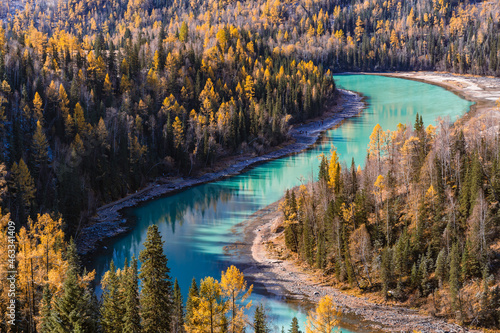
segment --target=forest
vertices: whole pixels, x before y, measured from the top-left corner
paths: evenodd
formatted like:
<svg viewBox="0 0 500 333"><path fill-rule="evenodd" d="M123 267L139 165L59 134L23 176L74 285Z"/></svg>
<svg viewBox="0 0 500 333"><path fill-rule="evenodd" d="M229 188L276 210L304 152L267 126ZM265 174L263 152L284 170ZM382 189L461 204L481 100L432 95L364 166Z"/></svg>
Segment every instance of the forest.
<svg viewBox="0 0 500 333"><path fill-rule="evenodd" d="M335 101L335 85L330 73L344 70L431 69L480 74L499 74L498 4L449 1L307 1L290 2L268 1L224 2L75 0L52 2L34 0L25 2L23 10L3 9L4 20L0 26L0 159L7 173L2 205L20 225L39 213L61 214L68 235L76 236L100 206L133 192L151 180L163 176L187 175L211 165L221 157L246 152L257 154L286 140L290 124L322 114L326 100Z"/></svg>
<svg viewBox="0 0 500 333"><path fill-rule="evenodd" d="M270 333L270 321L267 315L268 310L261 304L255 305L254 318L248 318L248 311L253 305L248 298L252 293L253 285L248 286L244 276L234 265L221 272L220 280L208 276L198 282L193 278L185 304L177 279L172 283L168 260L163 250L164 242L156 224L148 228L146 241L138 259L134 257L121 268L116 268L113 262L100 282L103 290L101 300L96 299L92 285L96 273L82 269L74 240L65 241L61 221L52 220L48 215L38 216L37 221L30 221L29 228L21 228L19 239L18 275L22 278L18 281L15 325L10 325L6 302L0 303L1 317L0 328L2 332L38 332L42 333L95 332L137 333L144 332L227 332L236 333L251 329L257 333ZM331 298L327 296L320 300L316 310L310 312L306 326L307 332L314 332L324 327L330 330L338 326L340 313ZM7 299L8 282L6 278L7 272L1 271L0 282L3 299ZM0 231L6 236L10 215L0 216ZM288 331L292 333L300 333L297 318L293 318ZM6 259L7 253L5 246L0 246L0 259ZM140 261L140 273L138 267Z"/></svg>
<svg viewBox="0 0 500 333"><path fill-rule="evenodd" d="M90 222L98 207L132 193L158 177L190 176L216 164L219 159L244 153L259 155L287 140L290 126L321 115L337 99L333 71L434 70L486 75L500 75L499 4L495 2L432 0L411 1L373 0L237 1L163 0L15 0L0 3L0 193L2 232L1 258L9 259L7 232L10 220L15 221L19 279L18 330L32 332L54 314L62 316L64 295L78 300L85 321L74 325L75 332L101 330L101 310L92 288L93 272L81 271L71 239L77 239L81 229ZM312 265L316 262L340 282L354 283L361 288L379 288L399 299L410 292L420 300L447 289L436 312L449 316L452 308L460 311L460 321L469 322L476 317L486 325L498 325L498 313L481 309L498 308L498 289L493 288L490 277L497 266L490 249L498 234L498 143L489 138L479 141L440 129L425 131L422 123L413 129L400 127L394 140L382 140L364 170L359 171L338 165L335 173L323 165L322 180L308 189L290 193L286 211L293 211L287 231L288 246ZM362 257L349 251L357 236L369 249ZM483 296L477 303L469 286L483 280ZM326 194L316 207L310 199L321 190ZM2 299L7 299L8 286L3 275L1 289ZM402 175L397 165L411 167L412 173ZM111 281L120 281L120 272L109 273ZM406 259L415 259L418 265L405 267ZM49 331L67 332L67 328L50 327ZM124 269L133 275L134 262Z"/></svg>
<svg viewBox="0 0 500 333"><path fill-rule="evenodd" d="M446 120L441 120L438 127L424 125L418 114L413 127L400 124L396 131L384 131L380 125L375 126L371 135L364 168L356 167L355 161L349 166L339 162L339 157L333 147L331 157L322 156L318 182L305 184L287 192L282 204L285 251L274 250L282 257L296 258L308 265L318 269L338 287L351 288L368 293L379 293L383 299L396 301L411 306L423 307L436 316L452 318L458 322L477 326L498 327L500 320L500 296L498 248L500 240L500 213L498 205L500 193L500 165L499 134L486 128L480 131L470 126L452 125Z"/></svg>

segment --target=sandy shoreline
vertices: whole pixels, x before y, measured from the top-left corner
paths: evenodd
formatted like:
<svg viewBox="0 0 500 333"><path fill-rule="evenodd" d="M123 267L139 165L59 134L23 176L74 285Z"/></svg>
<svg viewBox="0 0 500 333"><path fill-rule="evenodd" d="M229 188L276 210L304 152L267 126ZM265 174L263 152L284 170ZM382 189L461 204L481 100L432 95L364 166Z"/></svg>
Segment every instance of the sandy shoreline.
<svg viewBox="0 0 500 333"><path fill-rule="evenodd" d="M237 156L231 159L231 165L218 171L205 174L199 177L179 178L171 180L160 179L148 185L139 191L126 197L103 206L98 209L91 225L87 226L80 231L77 240L78 253L84 256L96 251L102 245L105 240L127 232L130 227L120 211L126 208L133 207L150 200L174 193L183 189L235 175L256 164L299 152L313 145L324 131L340 124L343 120L358 115L365 106L362 96L350 91L339 89L339 98L337 104L327 109L321 117L310 120L303 124L294 126L290 132L293 142L283 147L260 156Z"/></svg>
<svg viewBox="0 0 500 333"><path fill-rule="evenodd" d="M239 255L248 263L244 270L245 276L262 284L267 293L282 297L285 295L290 298L316 303L322 296L327 295L333 296L337 304L343 308L344 313L353 314L364 319L356 329L363 330L368 327L374 331L405 331L418 330L424 332L475 332L441 319L418 313L418 311L402 307L381 305L370 301L363 297L351 296L321 282L310 270L306 272L292 261L272 258L266 246L267 242L280 236L273 232L280 220L279 202L276 202L254 214L253 218L239 225L243 233L244 239L239 248ZM472 107L470 112L464 116L462 121L465 125L480 121L485 117L497 119L500 113L496 107L495 102L500 96L500 79L495 78L471 77L458 76L451 74L412 72L410 73L393 73L380 75L410 79L438 85L451 91L470 101L477 102Z"/></svg>

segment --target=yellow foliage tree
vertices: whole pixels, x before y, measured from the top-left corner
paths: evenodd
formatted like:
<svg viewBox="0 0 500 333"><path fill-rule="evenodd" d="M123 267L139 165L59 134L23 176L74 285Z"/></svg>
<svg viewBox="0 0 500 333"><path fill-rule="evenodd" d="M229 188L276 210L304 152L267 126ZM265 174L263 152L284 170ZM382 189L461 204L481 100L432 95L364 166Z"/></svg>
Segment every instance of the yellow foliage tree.
<svg viewBox="0 0 500 333"><path fill-rule="evenodd" d="M253 288L252 284L247 290L247 284L242 273L233 265L228 268L226 272L222 272L221 281L221 287L224 296L228 298L228 307L231 312L231 319L229 327L231 333L242 332L244 329L246 322L246 317L243 310L250 308L252 304L251 300L245 305L240 307L239 304L244 303L247 298L251 295Z"/></svg>
<svg viewBox="0 0 500 333"><path fill-rule="evenodd" d="M43 122L43 101L41 97L38 92L36 92L34 98L33 103L34 107L34 111L35 117L39 120Z"/></svg>
<svg viewBox="0 0 500 333"><path fill-rule="evenodd" d="M328 172L329 178L328 185L337 193L340 188L340 178L341 168L338 157L337 152L335 148L332 148L331 152L331 156L328 168Z"/></svg>
<svg viewBox="0 0 500 333"><path fill-rule="evenodd" d="M212 277L207 277L201 282L200 286L199 297L197 297L198 305L193 311L193 320L185 328L188 333L211 333L222 332L225 320L225 314L227 311L227 304L223 297L223 293L220 283Z"/></svg>
<svg viewBox="0 0 500 333"><path fill-rule="evenodd" d="M249 75L247 75L246 78L244 88L247 99L251 101L255 95L254 81L252 77Z"/></svg>
<svg viewBox="0 0 500 333"><path fill-rule="evenodd" d="M363 36L365 30L364 27L364 22L362 21L360 16L358 16L356 23L355 34L357 43L358 42L360 42Z"/></svg>
<svg viewBox="0 0 500 333"><path fill-rule="evenodd" d="M381 158L383 154L386 147L387 133L383 131L382 127L378 123L374 128L371 135L370 134L370 139L368 151L369 156L372 157L372 156L377 158L377 162L378 172L380 173Z"/></svg>
<svg viewBox="0 0 500 333"><path fill-rule="evenodd" d="M320 300L315 312L310 313L308 316L306 328L306 333L327 333L340 332L340 328L338 326L339 322L339 318L341 315L341 310L335 305L331 296L325 296Z"/></svg>
<svg viewBox="0 0 500 333"><path fill-rule="evenodd" d="M174 144L177 149L178 149L181 147L183 140L183 126L181 120L180 121L179 117L176 117L174 122L172 126L173 126L174 138Z"/></svg>

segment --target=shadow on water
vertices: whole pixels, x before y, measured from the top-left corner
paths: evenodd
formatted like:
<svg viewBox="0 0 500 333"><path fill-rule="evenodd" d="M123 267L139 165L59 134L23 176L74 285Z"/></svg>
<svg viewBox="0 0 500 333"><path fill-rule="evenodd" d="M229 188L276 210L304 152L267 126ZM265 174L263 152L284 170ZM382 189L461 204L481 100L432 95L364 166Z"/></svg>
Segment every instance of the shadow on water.
<svg viewBox="0 0 500 333"><path fill-rule="evenodd" d="M185 300L193 276L199 281L206 276L220 277L220 273L230 265L230 261L224 253L223 246L237 242L239 236L231 232L232 227L246 220L255 212L280 199L286 189L294 187L309 179L316 177L319 164L318 154L330 154L331 144L335 145L342 161L350 165L352 158L363 167L370 133L378 122L384 130L395 130L398 123L408 124L414 121L417 112L421 114L426 125L432 122L439 116L455 117L467 111L470 103L439 87L413 81L385 77L364 75L336 76L337 83L344 88L362 93L371 104L360 115L343 121L342 125L326 132L313 147L300 153L258 164L246 169L244 173L217 181L196 186L139 205L124 212L130 228L128 233L106 240L102 247L89 258L87 268L96 269L98 278L107 270L112 258L117 267L122 267L126 258L138 257L146 236L147 226L157 224L164 240L164 250L168 259L172 277L177 277ZM257 287L253 299L255 303L266 302L277 325L283 324L288 328L292 317L296 315L305 320L305 310L301 309L297 300L275 299L266 294L261 288ZM363 324L354 325L351 331L361 332ZM349 319L343 319L342 326L349 326Z"/></svg>

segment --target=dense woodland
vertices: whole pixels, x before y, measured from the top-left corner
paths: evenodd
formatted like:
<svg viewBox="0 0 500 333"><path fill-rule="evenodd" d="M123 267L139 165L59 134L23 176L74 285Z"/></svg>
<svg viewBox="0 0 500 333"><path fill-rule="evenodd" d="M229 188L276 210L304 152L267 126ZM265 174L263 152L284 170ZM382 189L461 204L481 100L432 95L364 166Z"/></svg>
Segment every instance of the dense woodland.
<svg viewBox="0 0 500 333"><path fill-rule="evenodd" d="M30 221L28 228L22 228L19 235L18 280L16 295L15 325L11 325L6 301L0 304L0 332L75 333L79 332L100 333L145 333L168 332L183 333L222 332L235 333L250 329L257 333L267 333L271 331L271 323L267 316L267 309L261 304L255 306L253 321L247 315L253 304L248 300L254 285L248 287L243 274L233 265L222 272L219 280L209 276L197 283L194 277L185 304L176 278L173 284L167 258L163 251L163 241L156 225L148 227L147 238L138 260L133 258L122 267L117 269L112 261L101 282L103 294L99 301L95 295L92 286L95 272L87 272L81 268L75 242L65 242L61 221L52 220L48 215L39 216L37 221ZM325 297L310 314L305 329L309 332L329 332L338 325L341 314L330 297ZM6 300L8 289L7 273L3 269L0 273L1 298ZM8 223L10 216L6 214L0 216L0 229L2 237L8 234ZM299 323L294 317L288 331L292 333L299 333ZM6 239L0 247L0 259L7 261ZM139 273L138 266L139 260L141 265Z"/></svg>
<svg viewBox="0 0 500 333"><path fill-rule="evenodd" d="M334 149L329 160L323 155L319 173L319 181L287 192L282 206L285 245L289 252L280 253L283 257L295 256L309 265L321 269L324 275L337 285L359 289L364 292L380 292L383 298L399 301L411 306L422 306L435 315L454 318L459 322L480 326L498 327L500 323L500 264L498 247L500 243L500 213L498 204L500 193L500 156L499 133L486 126L481 129L467 127L465 131L442 120L437 129L430 125L426 128L418 116L413 127L400 124L395 132L385 131L378 125L373 130L364 169L356 168L354 160L350 166L341 164Z"/></svg>
<svg viewBox="0 0 500 333"><path fill-rule="evenodd" d="M149 279L135 271L135 263L107 275L103 300L97 301L91 287L94 273L81 270L71 241L101 205L127 195L156 177L186 175L212 165L221 157L245 153L258 154L288 139L289 125L320 115L328 102L335 102L335 85L330 73L345 70L437 69L463 73L499 75L500 71L499 2L449 1L365 1L331 0L305 1L61 0L0 0L0 189L2 240L0 257L8 261L7 235L9 219L15 221L18 279L17 330L31 332L113 332L122 318L125 332L150 331L151 320L145 312L156 310L143 295ZM323 164L322 181L290 195L285 208L287 244L305 260L325 269L325 273L363 288L380 288L385 295L402 300L409 294L419 299L433 296L438 314L460 313L459 320L487 325L498 324L498 305L499 291L492 286L497 265L491 246L497 240L499 180L498 137L481 140L451 132L450 126L426 132L421 123L413 129L402 127L387 140L383 134L364 171L350 170L344 166ZM161 318L170 331L189 330L189 316L182 318L168 273L163 271L165 283L159 302L168 302L168 309L178 314ZM222 313L219 332L235 321ZM7 299L7 280L1 276L1 299ZM482 293L472 295L474 284L482 283ZM260 307L256 322L265 322L265 314ZM355 251L355 242L362 242L363 255ZM137 295L139 280L143 287L142 297ZM412 268L404 264L410 260L417 262Z"/></svg>
<svg viewBox="0 0 500 333"><path fill-rule="evenodd" d="M2 204L16 222L26 223L27 217L46 212L62 214L68 235L75 235L94 213L97 207L134 191L150 180L163 175L189 174L212 163L220 157L244 152L257 153L286 140L289 125L320 114L327 99L334 99L334 84L327 70L439 69L466 73L499 74L499 3L440 1L285 1L206 2L196 1L138 1L77 0L55 1L13 1L0 10L5 19L0 26L0 159L8 172L8 188ZM25 9L13 12L17 5Z"/></svg>

